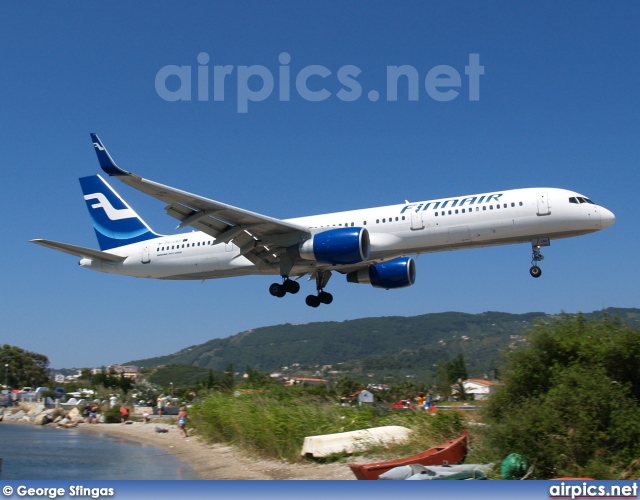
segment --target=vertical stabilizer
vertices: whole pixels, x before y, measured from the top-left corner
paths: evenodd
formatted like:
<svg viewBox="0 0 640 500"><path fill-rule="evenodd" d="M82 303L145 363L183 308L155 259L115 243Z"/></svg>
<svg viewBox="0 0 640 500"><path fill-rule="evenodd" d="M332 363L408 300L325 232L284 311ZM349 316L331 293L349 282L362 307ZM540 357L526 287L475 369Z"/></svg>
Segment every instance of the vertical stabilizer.
<svg viewBox="0 0 640 500"><path fill-rule="evenodd" d="M121 197L97 174L79 179L84 196L93 224L101 250L108 250L118 247L158 237L159 235L152 231L149 227Z"/></svg>

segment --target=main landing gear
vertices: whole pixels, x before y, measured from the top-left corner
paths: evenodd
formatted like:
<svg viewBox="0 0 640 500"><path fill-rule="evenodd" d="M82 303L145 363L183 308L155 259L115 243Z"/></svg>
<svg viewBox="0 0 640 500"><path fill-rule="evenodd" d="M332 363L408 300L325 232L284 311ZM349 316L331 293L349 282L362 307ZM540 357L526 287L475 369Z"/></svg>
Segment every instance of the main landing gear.
<svg viewBox="0 0 640 500"><path fill-rule="evenodd" d="M320 270L315 273L316 283L316 287L318 292L317 295L308 295L306 298L306 304L311 307L317 308L321 304L330 304L333 300L333 296L329 293L324 291L323 289L328 282L331 276L331 271L324 271Z"/></svg>
<svg viewBox="0 0 640 500"><path fill-rule="evenodd" d="M315 278L316 281L317 295L308 295L306 298L306 305L316 308L321 304L330 304L333 300L333 295L323 290L331 276L331 271L325 271L321 270L314 273L311 278ZM280 298L284 297L287 293L294 294L298 293L300 289L300 284L296 281L292 280L287 276L282 276L283 284L277 283L270 284L269 291L271 295Z"/></svg>
<svg viewBox="0 0 640 500"><path fill-rule="evenodd" d="M269 288L270 295L281 298L284 297L287 293L294 294L298 293L300 289L300 284L296 281L292 280L285 276L283 276L283 284L275 283L271 284Z"/></svg>
<svg viewBox="0 0 640 500"><path fill-rule="evenodd" d="M535 278L539 278L541 276L542 272L541 268L536 264L544 259L544 257L541 253L541 247L551 245L548 238L543 239L535 240L532 243L532 260L531 262L532 266L529 271L531 276Z"/></svg>

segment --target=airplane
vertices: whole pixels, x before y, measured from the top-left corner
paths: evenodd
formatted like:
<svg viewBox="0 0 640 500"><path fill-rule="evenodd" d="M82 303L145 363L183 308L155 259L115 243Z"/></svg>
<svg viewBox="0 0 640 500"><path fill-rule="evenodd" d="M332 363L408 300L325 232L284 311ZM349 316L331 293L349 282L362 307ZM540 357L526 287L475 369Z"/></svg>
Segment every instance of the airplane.
<svg viewBox="0 0 640 500"><path fill-rule="evenodd" d="M178 229L191 227L193 231L161 236L152 230L99 174L80 178L80 183L99 243L100 251L43 239L35 239L30 242L82 258L78 265L92 270L134 277L170 280L201 280L249 275L279 275L282 281L270 284L269 293L277 298L300 291L299 279L307 275L316 282L316 294L306 296L306 304L312 307L331 303L334 297L324 290L333 272L345 275L348 282L370 285L377 288L394 289L414 285L416 277L416 264L412 255L444 251L530 242L532 248L531 277L540 278L542 271L538 264L544 258L540 250L553 240L583 235L607 228L615 222L615 214L581 194L564 189L544 187L516 189L438 199L280 220L157 183L122 169L117 165L97 135L91 135L100 166L105 173L140 191L165 203L165 212L179 221Z"/></svg>

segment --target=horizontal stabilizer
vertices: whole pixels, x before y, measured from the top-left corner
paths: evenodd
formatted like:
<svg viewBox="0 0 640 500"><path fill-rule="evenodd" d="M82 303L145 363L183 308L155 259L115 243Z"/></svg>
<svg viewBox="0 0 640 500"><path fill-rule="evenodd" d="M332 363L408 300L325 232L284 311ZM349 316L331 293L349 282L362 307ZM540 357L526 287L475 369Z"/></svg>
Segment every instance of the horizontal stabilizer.
<svg viewBox="0 0 640 500"><path fill-rule="evenodd" d="M99 251L78 246L56 242L54 241L42 239L35 239L30 241L37 244L62 252L84 258L114 263L123 261L128 257L111 254L107 252Z"/></svg>

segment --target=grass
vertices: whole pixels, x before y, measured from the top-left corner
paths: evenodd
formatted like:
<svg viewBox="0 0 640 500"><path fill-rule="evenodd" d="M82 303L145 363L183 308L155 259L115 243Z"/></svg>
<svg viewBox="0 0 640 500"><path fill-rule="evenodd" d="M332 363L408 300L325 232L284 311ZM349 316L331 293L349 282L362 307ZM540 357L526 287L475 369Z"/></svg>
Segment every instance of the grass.
<svg viewBox="0 0 640 500"><path fill-rule="evenodd" d="M190 419L200 435L209 440L234 444L258 455L290 461L299 460L304 437L309 436L343 432L388 425L402 425L413 430L410 438L403 443L365 445L363 451L382 456L400 456L414 454L458 436L463 428L464 420L457 412L442 412L434 417L415 411L382 412L372 407L344 407L334 402L297 395L262 393L240 393L230 394L214 392L190 410Z"/></svg>

